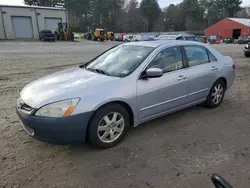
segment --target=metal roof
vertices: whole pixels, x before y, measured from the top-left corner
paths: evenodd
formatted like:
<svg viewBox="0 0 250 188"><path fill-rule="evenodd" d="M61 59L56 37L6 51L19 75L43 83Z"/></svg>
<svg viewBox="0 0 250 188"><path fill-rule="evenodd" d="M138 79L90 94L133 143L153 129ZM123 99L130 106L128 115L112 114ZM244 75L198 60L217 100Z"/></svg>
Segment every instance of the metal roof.
<svg viewBox="0 0 250 188"><path fill-rule="evenodd" d="M41 9L56 10L64 10L65 12L66 9L62 7L48 7L38 6L34 6L20 5L8 5L0 4L0 7L4 7L17 8L28 8Z"/></svg>
<svg viewBox="0 0 250 188"><path fill-rule="evenodd" d="M250 27L250 19L240 18L227 18L233 21L237 22L246 26Z"/></svg>

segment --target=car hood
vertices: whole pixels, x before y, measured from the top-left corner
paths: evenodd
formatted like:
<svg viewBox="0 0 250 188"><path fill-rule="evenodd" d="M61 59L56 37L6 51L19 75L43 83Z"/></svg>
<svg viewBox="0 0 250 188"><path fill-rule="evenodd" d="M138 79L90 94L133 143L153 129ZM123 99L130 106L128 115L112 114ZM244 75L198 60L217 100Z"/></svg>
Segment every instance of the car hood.
<svg viewBox="0 0 250 188"><path fill-rule="evenodd" d="M109 83L122 78L108 76L88 71L84 69L77 67L73 67L41 78L30 83L24 87L20 94L21 99L28 105L34 108L39 108L44 105L58 101L72 98L76 98L84 96L84 94L87 94L91 93L91 89L96 92L96 88L97 88L106 84L111 85Z"/></svg>

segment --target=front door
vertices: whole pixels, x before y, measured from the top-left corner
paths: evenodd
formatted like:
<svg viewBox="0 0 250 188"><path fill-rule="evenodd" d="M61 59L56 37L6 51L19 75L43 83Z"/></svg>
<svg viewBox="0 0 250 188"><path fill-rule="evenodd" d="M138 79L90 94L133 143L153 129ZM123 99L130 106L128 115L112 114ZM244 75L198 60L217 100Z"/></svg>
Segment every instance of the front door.
<svg viewBox="0 0 250 188"><path fill-rule="evenodd" d="M147 68L161 68L164 73L162 77L156 78L139 79L137 83L137 97L138 107L140 122L151 119L173 110L185 104L185 100L187 96L187 84L188 80L185 74L185 70L183 64L183 59L180 47L170 47L163 50L155 56L155 57L150 63Z"/></svg>

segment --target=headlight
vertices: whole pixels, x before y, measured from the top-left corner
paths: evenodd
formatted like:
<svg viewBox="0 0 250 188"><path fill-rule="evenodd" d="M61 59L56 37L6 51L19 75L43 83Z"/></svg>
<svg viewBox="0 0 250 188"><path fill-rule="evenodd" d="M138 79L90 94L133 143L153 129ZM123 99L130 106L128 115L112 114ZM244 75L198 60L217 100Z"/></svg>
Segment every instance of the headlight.
<svg viewBox="0 0 250 188"><path fill-rule="evenodd" d="M249 44L248 43L245 47L247 50L249 48Z"/></svg>
<svg viewBox="0 0 250 188"><path fill-rule="evenodd" d="M46 105L40 108L35 114L36 116L51 117L63 117L70 116L70 115L73 111L78 103L80 99L69 99L71 100L66 100L53 103Z"/></svg>

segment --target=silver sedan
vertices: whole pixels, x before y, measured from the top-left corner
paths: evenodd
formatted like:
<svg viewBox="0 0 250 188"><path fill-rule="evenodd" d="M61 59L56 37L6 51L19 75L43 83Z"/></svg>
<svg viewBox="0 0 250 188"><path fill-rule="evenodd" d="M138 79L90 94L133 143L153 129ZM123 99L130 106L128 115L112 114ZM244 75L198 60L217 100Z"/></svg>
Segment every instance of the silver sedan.
<svg viewBox="0 0 250 188"><path fill-rule="evenodd" d="M39 79L30 83L23 88L17 101L16 111L23 127L28 134L35 138L45 141L57 143L88 142L96 147L107 148L114 146L122 140L130 127L134 127L152 119L202 103L208 107L213 108L219 106L223 99L226 90L232 86L235 78L235 65L231 57L224 56L208 45L189 41L159 41L128 43L113 47L84 65L70 68Z"/></svg>

